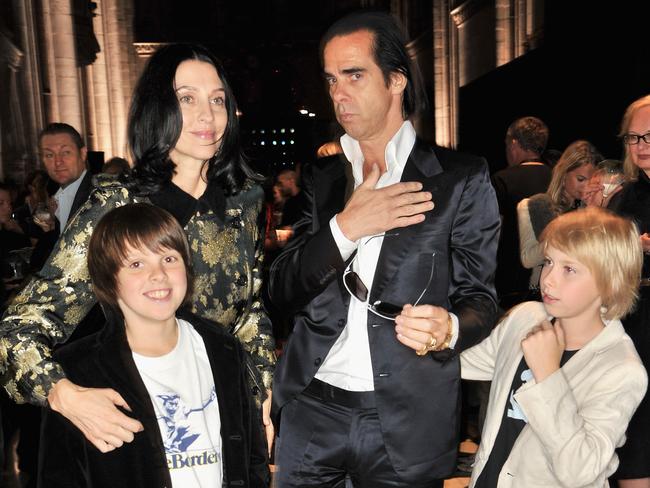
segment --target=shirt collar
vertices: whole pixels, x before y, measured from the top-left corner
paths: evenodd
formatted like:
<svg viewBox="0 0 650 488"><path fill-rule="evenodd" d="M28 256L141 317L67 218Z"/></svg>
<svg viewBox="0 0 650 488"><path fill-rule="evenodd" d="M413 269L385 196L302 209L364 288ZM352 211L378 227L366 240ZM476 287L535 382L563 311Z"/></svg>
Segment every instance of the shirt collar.
<svg viewBox="0 0 650 488"><path fill-rule="evenodd" d="M216 181L210 180L205 191L202 196L197 199L187 193L170 181L164 184L157 193L151 195L150 200L156 205L170 212L183 227L188 223L194 213L199 212L206 212L210 208L219 222L223 222L225 217L226 203L226 198L222 188Z"/></svg>
<svg viewBox="0 0 650 488"><path fill-rule="evenodd" d="M388 174L397 170L402 171L414 146L416 138L416 133L411 121L405 120L400 128L391 139L386 146L385 151L385 158ZM341 146L346 157L352 166L354 178L357 185L364 181L362 176L364 157L359 142L347 134L344 134L340 140Z"/></svg>
<svg viewBox="0 0 650 488"><path fill-rule="evenodd" d="M75 195L83 180L87 172L86 168L76 180L65 187L60 187L56 194L68 194Z"/></svg>

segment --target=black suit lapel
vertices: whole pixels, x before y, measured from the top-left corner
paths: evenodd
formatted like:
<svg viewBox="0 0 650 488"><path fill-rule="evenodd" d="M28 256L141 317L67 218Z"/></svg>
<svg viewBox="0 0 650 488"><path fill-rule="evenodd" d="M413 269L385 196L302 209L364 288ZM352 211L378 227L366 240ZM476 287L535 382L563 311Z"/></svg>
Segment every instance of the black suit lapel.
<svg viewBox="0 0 650 488"><path fill-rule="evenodd" d="M132 409L134 414L146 412L155 417L148 393L135 364L123 332L119 331L109 335L102 332L102 345L99 350L96 359L98 368L108 379L110 384L114 385ZM105 327L114 327L115 325L106 324Z"/></svg>
<svg viewBox="0 0 650 488"><path fill-rule="evenodd" d="M370 299L371 303L380 297L399 269L402 262L410 251L413 238L430 223L428 215L424 222L408 227L390 230L387 234L399 234L394 237L384 237L373 281ZM432 191L435 205L435 195L434 188L436 175L440 174L443 170L436 156L429 146L417 139L414 147L405 165L401 180L402 182L419 181L423 184L423 190Z"/></svg>
<svg viewBox="0 0 650 488"><path fill-rule="evenodd" d="M145 428L143 433L149 440L149 445L157 447L160 451L164 451L163 443L152 401L134 362L132 354L129 348L123 326L117 322L108 323L104 327L99 337L100 346L96 358L97 369L107 378L107 383L119 393L132 410L123 412L128 415L140 421Z"/></svg>
<svg viewBox="0 0 650 488"><path fill-rule="evenodd" d="M313 199L318 204L317 213L317 222L319 227L323 227L327 225L332 216L342 211L354 188L354 181L350 164L343 155L336 155L323 158L316 162L313 175L314 194Z"/></svg>
<svg viewBox="0 0 650 488"><path fill-rule="evenodd" d="M75 195L71 208L69 216L70 216L70 219L88 198L92 187L92 175L88 169L85 175Z"/></svg>

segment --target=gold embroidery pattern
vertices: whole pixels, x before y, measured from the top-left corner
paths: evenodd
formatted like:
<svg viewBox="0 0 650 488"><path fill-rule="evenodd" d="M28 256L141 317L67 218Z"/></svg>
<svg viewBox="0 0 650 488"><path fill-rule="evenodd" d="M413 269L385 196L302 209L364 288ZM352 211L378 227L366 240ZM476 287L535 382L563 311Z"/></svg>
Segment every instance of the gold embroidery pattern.
<svg viewBox="0 0 650 488"><path fill-rule="evenodd" d="M112 208L145 199L135 197L117 180L100 176L95 178L95 188L90 197L69 224L44 267L18 295L8 308L0 324L0 374L10 396L17 401L45 405L47 393L53 384L64 376L60 367L51 360L50 344L64 342L95 303L86 265L86 251L95 223ZM263 238L258 219L263 203L262 189L251 183L239 195L227 197L225 219L223 223L210 211L193 215L185 227L191 249L195 280L191 308L194 313L211 320L215 320L235 333L251 356L259 374L257 380L270 389L275 359L271 325L261 303L261 272Z"/></svg>

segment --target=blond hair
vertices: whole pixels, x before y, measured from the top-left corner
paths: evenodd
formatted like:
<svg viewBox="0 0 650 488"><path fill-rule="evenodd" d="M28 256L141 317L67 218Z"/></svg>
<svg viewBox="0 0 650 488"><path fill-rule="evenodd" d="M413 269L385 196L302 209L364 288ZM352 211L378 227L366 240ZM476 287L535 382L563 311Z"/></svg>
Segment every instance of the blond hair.
<svg viewBox="0 0 650 488"><path fill-rule="evenodd" d="M595 206L563 214L552 221L541 234L540 241L544 250L550 245L577 260L588 268L594 277L603 305L607 309L603 316L607 319L614 319L622 317L631 311L637 299L643 259L643 254L637 226L630 220L616 215L607 210Z"/></svg>
<svg viewBox="0 0 650 488"><path fill-rule="evenodd" d="M634 116L638 110L647 106L650 106L650 95L647 95L638 99L629 105L626 110L623 117L619 133L619 137L622 137L628 133L629 127ZM637 180L639 175L639 169L636 164L632 161L629 151L629 146L624 144L624 150L625 154L623 162L624 173L627 179L632 180Z"/></svg>
<svg viewBox="0 0 650 488"><path fill-rule="evenodd" d="M570 144L563 152L553 169L552 178L546 193L548 194L553 204L559 212L565 212L570 208L573 202L567 202L564 193L566 177L568 173L577 169L585 165L591 165L595 167L603 158L594 145L585 140L577 140Z"/></svg>

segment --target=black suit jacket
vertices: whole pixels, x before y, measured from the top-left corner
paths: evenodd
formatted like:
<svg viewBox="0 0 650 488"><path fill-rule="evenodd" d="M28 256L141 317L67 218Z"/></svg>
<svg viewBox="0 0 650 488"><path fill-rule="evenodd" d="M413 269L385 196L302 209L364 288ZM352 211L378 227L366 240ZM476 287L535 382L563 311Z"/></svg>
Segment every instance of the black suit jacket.
<svg viewBox="0 0 650 488"><path fill-rule="evenodd" d="M402 181L421 181L424 190L432 192L435 207L421 224L394 230L399 236L384 239L369 300L384 300L391 303L413 303L427 283L431 259L435 259L433 280L421 302L445 307L459 317L460 333L453 353L430 353L422 358L397 341L393 322L368 313L368 331L377 407L387 452L397 473L407 482L419 483L442 478L454 471L458 431L460 383L458 352L477 343L489 333L496 317L496 303L493 281L499 229L499 212L484 159L429 146L418 139L404 168ZM316 162L303 169L303 190L306 204L302 218L295 227L297 236L272 265L269 295L280 308L297 312L294 331L276 368L273 397L275 414L308 385L346 324L350 297L340 280L346 264L341 257L330 230L329 219L344 208L347 180L346 167L335 158Z"/></svg>
<svg viewBox="0 0 650 488"><path fill-rule="evenodd" d="M109 321L99 334L86 337L58 350L55 355L70 380L81 386L115 389L133 410L125 413L141 421L145 431L136 434L134 441L104 455L90 443L76 427L61 415L44 408L39 467L39 486L45 488L171 487L171 480L167 466L163 443L151 400L134 362L126 338L124 327L119 321ZM253 406L247 381L245 353L238 340L226 332L223 327L188 313L178 313L179 317L191 323L204 341L215 383L220 413L224 471L224 486L267 487L269 480L265 443L262 436L261 423Z"/></svg>
<svg viewBox="0 0 650 488"><path fill-rule="evenodd" d="M55 228L48 232L42 234L39 238L31 256L30 266L33 271L39 271L51 253L61 233L60 225L57 218ZM94 175L88 169L78 188L70 210L69 218L71 218L81 206L88 198L92 189L92 179Z"/></svg>

